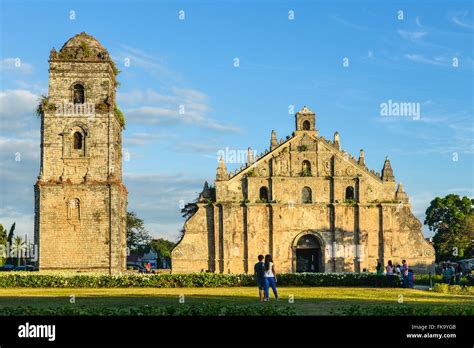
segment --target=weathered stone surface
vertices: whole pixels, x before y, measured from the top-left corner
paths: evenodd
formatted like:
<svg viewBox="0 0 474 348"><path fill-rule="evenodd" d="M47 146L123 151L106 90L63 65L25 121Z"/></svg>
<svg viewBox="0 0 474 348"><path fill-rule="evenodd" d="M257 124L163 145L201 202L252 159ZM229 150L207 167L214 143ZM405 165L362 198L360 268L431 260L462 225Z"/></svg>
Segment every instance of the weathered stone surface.
<svg viewBox="0 0 474 348"><path fill-rule="evenodd" d="M390 259L396 264L406 259L413 270L422 271L432 270L434 265L434 250L432 245L424 239L420 223L411 212L408 197L401 187L396 193L396 183L390 163L386 158L381 176L366 168L363 151L358 160L341 150L340 137L337 133L333 143L319 136L315 126L315 114L306 107L296 114L296 129L294 135L278 145L272 133L271 151L255 159L254 163L229 178L222 158L219 163L216 181L216 202L208 205L198 203L198 210L185 224L183 238L173 251L173 273L207 271L225 273L253 272L252 268L259 254L271 253L280 272L294 272L298 270L299 241L306 239L315 241L317 247L311 249L317 259L314 264L316 270L323 272L359 272L366 269L374 272L378 261L386 264ZM303 191L305 187L311 190L311 203L304 203ZM265 186L268 192L267 203L261 203L260 190Z"/></svg>
<svg viewBox="0 0 474 348"><path fill-rule="evenodd" d="M115 113L115 72L106 50L91 36L81 33L67 41L59 53L53 50L50 56L49 92L47 102L50 107L44 108L41 117L41 160L40 175L35 185L35 241L39 246L39 267L43 270L83 270L106 271L116 273L126 269L126 219L127 191L122 182L122 127ZM67 108L70 104L83 106L92 105L93 113L85 112L81 109L77 112L68 112ZM74 103L78 84L83 87L83 101Z"/></svg>

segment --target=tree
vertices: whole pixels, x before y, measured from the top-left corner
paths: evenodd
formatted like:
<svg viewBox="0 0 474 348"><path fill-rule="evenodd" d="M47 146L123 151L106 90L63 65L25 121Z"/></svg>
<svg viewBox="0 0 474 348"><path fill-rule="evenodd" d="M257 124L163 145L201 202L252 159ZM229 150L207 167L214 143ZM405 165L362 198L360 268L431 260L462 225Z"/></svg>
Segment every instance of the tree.
<svg viewBox="0 0 474 348"><path fill-rule="evenodd" d="M14 232L16 226L16 222L14 222L11 227L8 235L7 242L10 244L12 244L13 240Z"/></svg>
<svg viewBox="0 0 474 348"><path fill-rule="evenodd" d="M144 228L144 221L137 216L134 212L127 212L127 246L131 252L136 251L142 251L146 249L149 245L152 238L148 231Z"/></svg>
<svg viewBox="0 0 474 348"><path fill-rule="evenodd" d="M470 214L464 221L461 226L461 229L466 233L468 241L469 241L468 246L465 251L465 254L466 258L474 258L474 214Z"/></svg>
<svg viewBox="0 0 474 348"><path fill-rule="evenodd" d="M160 256L164 258L170 263L171 257L171 252L173 248L176 244L172 242L162 238L161 238L150 241L151 246Z"/></svg>
<svg viewBox="0 0 474 348"><path fill-rule="evenodd" d="M461 197L458 195L450 194L443 198L436 197L431 203L426 212L425 224L428 225L429 229L435 232L433 239L437 261L443 261L463 258L468 250L471 240L469 236L469 222L474 212L473 208L474 200L467 197Z"/></svg>
<svg viewBox="0 0 474 348"><path fill-rule="evenodd" d="M186 219L186 221L196 213L198 209L198 207L196 203L188 203L184 206L185 207L181 209L182 217Z"/></svg>
<svg viewBox="0 0 474 348"><path fill-rule="evenodd" d="M3 253L4 251L6 254L7 237L7 234L5 229L1 223L0 225L0 247L4 246L3 247L4 249L0 251L1 252ZM0 266L4 265L6 260L5 254L0 254Z"/></svg>
<svg viewBox="0 0 474 348"><path fill-rule="evenodd" d="M15 236L17 237L14 237L12 245L12 251L13 249L16 253L17 262L17 266L20 266L23 253L26 247L26 244L20 236Z"/></svg>

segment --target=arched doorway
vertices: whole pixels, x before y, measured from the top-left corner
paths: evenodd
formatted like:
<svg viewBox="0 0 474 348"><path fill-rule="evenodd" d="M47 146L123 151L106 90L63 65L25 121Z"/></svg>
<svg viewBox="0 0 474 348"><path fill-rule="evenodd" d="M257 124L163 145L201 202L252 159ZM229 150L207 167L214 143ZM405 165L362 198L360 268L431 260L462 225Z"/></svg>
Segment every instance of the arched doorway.
<svg viewBox="0 0 474 348"><path fill-rule="evenodd" d="M296 272L323 272L323 266L322 257L323 257L321 244L319 240L315 235L309 233L303 235L299 237L294 248L295 248L296 266Z"/></svg>

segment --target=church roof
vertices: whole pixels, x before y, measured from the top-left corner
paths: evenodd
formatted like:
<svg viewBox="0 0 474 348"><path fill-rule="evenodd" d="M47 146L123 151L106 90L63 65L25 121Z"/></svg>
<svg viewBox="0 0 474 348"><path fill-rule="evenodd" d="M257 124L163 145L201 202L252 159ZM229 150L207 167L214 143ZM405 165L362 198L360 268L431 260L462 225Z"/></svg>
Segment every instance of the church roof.
<svg viewBox="0 0 474 348"><path fill-rule="evenodd" d="M84 61L105 61L109 60L109 56L108 52L97 39L85 32L78 33L65 42L58 53L54 48L51 52L50 57L51 60L56 60L75 61L79 60Z"/></svg>
<svg viewBox="0 0 474 348"><path fill-rule="evenodd" d="M303 114L305 115L310 114L314 115L315 114L309 107L305 106L302 109L296 113L299 114Z"/></svg>
<svg viewBox="0 0 474 348"><path fill-rule="evenodd" d="M92 36L86 33L87 32L82 32L78 34L77 34L69 39L62 47L60 51L60 52L68 48L77 48L85 46L83 45L88 45L91 49L95 49L99 51L106 52L106 49L101 45L99 41Z"/></svg>
<svg viewBox="0 0 474 348"><path fill-rule="evenodd" d="M290 142L299 136L296 135L286 137L288 138L284 141L281 140L276 148L272 150L267 150L259 155L257 155L252 164L247 163L229 174L227 180L235 179L237 177L241 174L243 174L248 170L255 167L260 161L274 153L278 152L280 147ZM358 160L348 153L337 148L334 143L328 140L321 136L312 136L316 141L320 141L334 150L334 152L338 153L342 156L349 162L356 167L359 168L371 176L378 181L382 181L381 175L373 170L369 170L366 166L358 163ZM305 107L302 110L306 108L308 112L312 113L312 111Z"/></svg>

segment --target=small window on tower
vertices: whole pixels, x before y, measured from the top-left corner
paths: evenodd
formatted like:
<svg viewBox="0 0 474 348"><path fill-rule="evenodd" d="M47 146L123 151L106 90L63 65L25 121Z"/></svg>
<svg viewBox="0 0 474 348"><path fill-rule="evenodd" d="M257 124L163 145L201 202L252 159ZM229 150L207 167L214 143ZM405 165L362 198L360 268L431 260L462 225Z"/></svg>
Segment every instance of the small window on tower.
<svg viewBox="0 0 474 348"><path fill-rule="evenodd" d="M306 119L303 123L303 130L310 130L310 122L307 120Z"/></svg>
<svg viewBox="0 0 474 348"><path fill-rule="evenodd" d="M308 187L304 187L302 190L302 203L312 203L312 190Z"/></svg>
<svg viewBox="0 0 474 348"><path fill-rule="evenodd" d="M76 220L76 221L80 219L80 202L78 198L72 198L68 203L68 219L72 220Z"/></svg>
<svg viewBox="0 0 474 348"><path fill-rule="evenodd" d="M312 176L311 173L311 164L308 160L304 160L302 163L302 170L300 174L302 176Z"/></svg>
<svg viewBox="0 0 474 348"><path fill-rule="evenodd" d="M74 86L74 91L73 100L74 104L84 104L85 100L84 88L81 84L77 84L75 85Z"/></svg>
<svg viewBox="0 0 474 348"><path fill-rule="evenodd" d="M259 194L259 198L261 202L267 202L269 201L268 188L264 186L260 188Z"/></svg>
<svg viewBox="0 0 474 348"><path fill-rule="evenodd" d="M81 150L83 147L83 137L81 133L79 132L75 132L74 135L74 149L79 150Z"/></svg>
<svg viewBox="0 0 474 348"><path fill-rule="evenodd" d="M348 186L346 189L345 195L345 199L348 200L352 200L350 201L354 200L354 188L352 186Z"/></svg>

